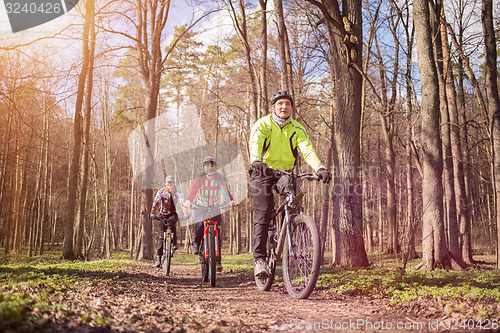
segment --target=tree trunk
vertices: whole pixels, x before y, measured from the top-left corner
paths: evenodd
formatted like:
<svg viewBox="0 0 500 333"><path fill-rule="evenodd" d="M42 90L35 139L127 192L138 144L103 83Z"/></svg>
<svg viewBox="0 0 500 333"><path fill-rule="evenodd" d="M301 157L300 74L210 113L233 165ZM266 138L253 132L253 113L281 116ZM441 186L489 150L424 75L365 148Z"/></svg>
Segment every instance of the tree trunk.
<svg viewBox="0 0 500 333"><path fill-rule="evenodd" d="M50 115L49 108L45 106L44 123L43 145L44 149L43 155L44 173L43 179L42 202L42 217L40 231L40 241L39 252L42 256L44 252L44 242L46 226L48 224L50 218L49 213L49 199L51 195L49 192L51 173L49 177L49 157L50 135ZM44 97L45 99L48 97Z"/></svg>
<svg viewBox="0 0 500 333"><path fill-rule="evenodd" d="M394 172L395 166L395 154L393 144L393 135L394 137L393 128L389 127L387 118L382 115L383 130L386 146L385 152L386 162L386 184L387 206L388 242L388 246L386 252L390 254L398 253L400 252L400 248L398 240L398 232L396 210L395 176Z"/></svg>
<svg viewBox="0 0 500 333"><path fill-rule="evenodd" d="M83 153L81 189L79 208L79 226L77 234L75 251L75 255L80 258L83 258L83 244L85 224L85 219L88 183L89 175L89 164L90 134L92 103L93 75L95 44L95 24L94 26L95 10L93 2L92 2L89 15L90 15L89 48L89 65L86 82L85 101L85 114L83 149Z"/></svg>
<svg viewBox="0 0 500 333"><path fill-rule="evenodd" d="M458 226L455 187L453 169L452 150L450 136L450 125L446 86L445 83L445 74L443 66L443 48L441 34L442 34L441 27L442 22L439 13L443 7L441 1L436 1L436 7L430 5L431 15L431 22L433 29L434 52L438 75L440 104L441 124L441 135L443 147L443 158L444 198L444 218L448 236L450 252L457 258L461 258L461 253L458 238Z"/></svg>
<svg viewBox="0 0 500 333"><path fill-rule="evenodd" d="M161 38L169 14L170 4L170 0L163 1L155 0L146 2L138 0L137 5L136 46L139 65L146 92L145 101L145 140L148 144L145 154L145 165L151 166L145 169L146 188L144 189L143 204L141 209L142 219L141 244L139 252L140 259L153 259L153 251L152 223L148 213L150 211L153 201L154 165L154 155L156 141L155 136L155 119L157 111L158 98L163 64L166 59L162 59L162 51Z"/></svg>
<svg viewBox="0 0 500 333"><path fill-rule="evenodd" d="M482 22L485 41L486 58L485 75L486 79L485 81L488 98L488 106L491 136L491 142L493 158L492 163L494 206L494 216L496 220L497 238L497 268L500 268L500 100L498 91L497 72L497 52L493 19L492 0L482 0Z"/></svg>
<svg viewBox="0 0 500 333"><path fill-rule="evenodd" d="M322 218L320 226L320 234L321 254L322 262L324 259L325 249L327 241L327 235L329 215L330 197L330 192L331 191L327 190L324 196L324 200ZM328 149L326 166L327 170L332 170L334 142L333 124L334 122L334 110L333 99L330 111L330 118L329 120L332 127L330 130L330 145Z"/></svg>
<svg viewBox="0 0 500 333"><path fill-rule="evenodd" d="M467 205L467 200L463 170L464 170L463 164L461 143L458 119L458 109L454 79L450 55L450 49L447 35L446 22L444 11L444 7L441 7L441 17L440 22L443 57L443 71L445 78L446 91L450 124L450 142L453 165L453 175L456 205L457 222L460 229L459 240L458 238L457 225L450 225L449 235L450 233L450 251L457 260L463 259L468 264L472 263L472 255L469 219ZM455 230L451 230L452 226Z"/></svg>
<svg viewBox="0 0 500 333"><path fill-rule="evenodd" d="M247 65L247 69L250 79L250 83L251 99L253 107L254 112L253 116L258 120L259 115L264 113L267 108L262 109L264 110L259 110L261 103L258 103L257 90L257 77L255 68L252 62L250 44L248 36L247 27L247 22L245 6L244 0L238 0L240 11L240 16L237 15L234 7L231 1L227 2L230 8L230 14L233 20L235 28L245 49L245 58ZM261 57L265 57L264 53ZM263 83L265 84L265 80ZM267 31L266 34L267 37ZM262 77L262 71L261 74Z"/></svg>
<svg viewBox="0 0 500 333"><path fill-rule="evenodd" d="M20 217L20 205L21 195L20 191L21 177L20 149L19 140L19 136L16 136L14 150L15 153L13 173L11 187L11 208L10 213L11 227L12 225L10 236L8 233L7 237L10 237L12 240L11 248L14 253L18 253L19 247L18 248L19 242L18 238L20 237L19 231Z"/></svg>
<svg viewBox="0 0 500 333"><path fill-rule="evenodd" d="M423 267L429 271L437 267L450 267L448 255L445 241L443 213L443 194L442 173L443 169L442 150L442 144L440 135L439 96L437 73L432 46L431 25L430 27L428 0L413 0L413 16L417 33L416 39L422 90L422 101L421 108L423 167L423 187L422 191L423 205Z"/></svg>
<svg viewBox="0 0 500 333"><path fill-rule="evenodd" d="M3 160L3 164L0 170L0 219L4 220L4 223L0 224L0 244L4 244L4 249L6 256L9 252L9 242L10 242L8 233L9 225L9 216L5 219L1 218L3 217L2 211L6 208L8 209L9 205L4 205L6 197L4 196L5 190L9 184L8 182L9 178L7 171L10 169L10 146L11 135L13 131L13 120L14 110L12 107L8 107L8 112L6 130L3 138L2 156L4 156Z"/></svg>
<svg viewBox="0 0 500 333"><path fill-rule="evenodd" d="M80 169L80 164L82 144L82 136L83 124L82 114L83 100L85 89L85 83L89 66L89 61L90 51L89 47L90 25L92 18L91 12L94 5L94 0L88 0L86 3L86 12L83 30L83 42L82 48L83 56L82 69L79 75L77 96L75 108L75 115L73 131L73 135L74 139L69 177L68 196L68 201L66 209L66 214L64 238L63 251L62 255L66 259L73 259L75 256L73 245L74 229L74 224L76 209L76 204L78 188L78 181Z"/></svg>
<svg viewBox="0 0 500 333"><path fill-rule="evenodd" d="M407 170L407 219L408 241L406 259L414 259L419 258L415 248L416 223L419 219L415 219L414 189L415 191L413 172L413 156L412 152L413 134L413 110L412 97L413 93L412 88L412 60L413 46L415 31L413 24L410 30L409 22L410 18L409 11L409 6L406 6L407 21L402 20L405 30L407 46L408 51L406 53L406 74L405 72L407 115L407 139L406 148ZM399 15L403 15L401 11Z"/></svg>
<svg viewBox="0 0 500 333"><path fill-rule="evenodd" d="M339 260L335 263L350 266L368 266L368 261L364 245L362 219L362 185L359 175L361 165L360 148L361 103L362 79L361 75L354 67L360 68L361 62L362 46L360 42L362 38L362 4L360 0L349 0L342 3L343 13L340 13L339 4L332 0L327 0L322 3L310 1L321 9L326 21L329 38L329 46L332 57L330 64L333 80L335 126L333 127L335 142L333 157L334 164L337 168L334 173L333 204L334 225L338 227L338 237L335 241L340 245L340 252L335 254ZM344 30L338 23L346 21ZM348 44L344 44L344 37L347 37ZM341 36L334 30L341 30Z"/></svg>
<svg viewBox="0 0 500 333"><path fill-rule="evenodd" d="M379 252L383 253L385 249L384 246L384 236L385 232L384 227L384 222L382 206L382 188L380 185L378 188L377 204L378 216L379 217L378 222L378 244Z"/></svg>
<svg viewBox="0 0 500 333"><path fill-rule="evenodd" d="M292 57L290 48L290 44L288 36L288 32L285 25L284 34L285 32L285 58L287 70L287 81L288 79L287 86L287 90L293 95L291 96L296 96L295 99L296 104L298 99L302 96L301 95L297 95L294 86L292 63ZM296 117L295 116L295 113L297 108L294 107L292 110L292 118ZM300 159L298 163L301 163ZM298 102L300 103L300 99Z"/></svg>
<svg viewBox="0 0 500 333"><path fill-rule="evenodd" d="M289 83L287 62L286 59L286 51L285 47L286 41L285 37L286 33L286 28L284 19L283 6L282 0L274 0L274 5L276 13L278 25L278 40L279 44L278 48L280 60L280 83L281 85L279 89L290 90Z"/></svg>
<svg viewBox="0 0 500 333"><path fill-rule="evenodd" d="M135 233L134 227L135 213L135 204L136 200L135 195L135 179L134 181L132 172L129 172L130 178L131 179L130 184L130 205L129 226L129 239L128 244L129 248L130 258L133 258L134 245Z"/></svg>
<svg viewBox="0 0 500 333"><path fill-rule="evenodd" d="M264 116L268 108L268 102L267 80L266 81L267 73L267 51L268 47L267 36L267 0L259 0L260 7L261 25L261 40L262 46L261 55L260 78L260 105L259 112L256 117L256 119Z"/></svg>

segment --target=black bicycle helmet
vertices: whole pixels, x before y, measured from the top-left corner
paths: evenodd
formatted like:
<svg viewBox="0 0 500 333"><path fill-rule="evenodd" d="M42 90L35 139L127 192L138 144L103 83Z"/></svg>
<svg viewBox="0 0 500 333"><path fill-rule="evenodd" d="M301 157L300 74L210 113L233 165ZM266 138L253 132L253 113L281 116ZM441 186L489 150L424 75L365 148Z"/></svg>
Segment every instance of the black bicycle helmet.
<svg viewBox="0 0 500 333"><path fill-rule="evenodd" d="M216 161L214 157L212 156L206 156L203 160L203 161L202 165L206 165L204 164L210 162L214 163L214 165L216 165Z"/></svg>
<svg viewBox="0 0 500 333"><path fill-rule="evenodd" d="M282 99L280 98L285 98L291 101L293 107L294 103L294 100L292 96L288 91L284 90L280 90L278 91L277 91L272 95L270 103L271 106L275 104L277 100Z"/></svg>

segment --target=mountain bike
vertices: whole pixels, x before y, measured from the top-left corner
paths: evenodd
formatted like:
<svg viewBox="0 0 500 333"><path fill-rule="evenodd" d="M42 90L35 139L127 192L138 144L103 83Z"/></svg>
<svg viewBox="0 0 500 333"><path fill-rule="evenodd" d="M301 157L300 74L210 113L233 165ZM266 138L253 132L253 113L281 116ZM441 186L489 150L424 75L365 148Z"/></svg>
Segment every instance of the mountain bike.
<svg viewBox="0 0 500 333"><path fill-rule="evenodd" d="M215 287L216 283L217 264L217 260L220 256L219 249L219 229L218 222L213 217L216 215L220 214L220 208L226 208L230 205L225 204L223 205L199 206L191 203L191 207L195 209L207 209L206 218L203 222L204 227L203 238L199 250L199 260L201 264L202 281L205 282L209 281L211 287Z"/></svg>
<svg viewBox="0 0 500 333"><path fill-rule="evenodd" d="M163 269L166 276L167 275L168 276L170 272L171 260L172 257L174 252L173 243L173 236L174 236L173 232L171 228L171 223L166 223L167 228L163 236L163 253L161 258L162 262ZM157 220L161 220L161 216L155 216L156 221Z"/></svg>
<svg viewBox="0 0 500 333"><path fill-rule="evenodd" d="M288 181L282 194L284 199L280 206L276 209L269 227L267 264L269 269L267 273L255 277L257 288L262 291L266 291L270 289L274 281L277 262L282 254L283 279L287 291L291 297L298 299L305 299L310 295L315 287L319 275L320 265L320 243L318 231L313 219L309 216L303 213L303 208L299 204L304 195L299 189L299 179L304 178L308 180L320 180L321 176L311 173L296 174L292 171L275 170L278 176L288 176Z"/></svg>

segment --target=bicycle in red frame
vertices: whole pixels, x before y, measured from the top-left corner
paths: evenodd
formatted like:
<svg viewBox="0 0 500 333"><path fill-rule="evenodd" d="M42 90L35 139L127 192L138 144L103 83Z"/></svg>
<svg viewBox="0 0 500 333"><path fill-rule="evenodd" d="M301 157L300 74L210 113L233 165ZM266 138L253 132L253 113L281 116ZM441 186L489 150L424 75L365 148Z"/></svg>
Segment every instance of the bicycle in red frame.
<svg viewBox="0 0 500 333"><path fill-rule="evenodd" d="M216 283L217 265L217 260L220 256L219 249L219 226L217 221L213 217L220 214L220 208L224 209L230 206L229 204L222 205L200 206L191 203L191 207L195 209L207 209L206 218L203 222L204 229L202 241L200 245L199 257L201 265L202 279L203 283L209 281L211 287L215 287Z"/></svg>

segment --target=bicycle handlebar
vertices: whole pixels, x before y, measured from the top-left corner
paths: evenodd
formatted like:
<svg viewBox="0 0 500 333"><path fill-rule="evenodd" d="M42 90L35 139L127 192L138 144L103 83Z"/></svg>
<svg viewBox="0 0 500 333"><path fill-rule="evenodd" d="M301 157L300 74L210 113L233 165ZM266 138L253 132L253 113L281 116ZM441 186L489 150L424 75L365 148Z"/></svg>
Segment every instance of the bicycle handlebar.
<svg viewBox="0 0 500 333"><path fill-rule="evenodd" d="M155 214L154 216L150 216L151 219L154 220L160 220L162 216L163 215L157 215ZM178 215L178 219L181 220L183 220L187 218L183 213L183 216L179 216L179 214L176 215Z"/></svg>
<svg viewBox="0 0 500 333"><path fill-rule="evenodd" d="M316 173L308 173L294 174L294 172L292 171L279 170L275 169L274 171L278 173L278 174L282 174L295 177L296 178L305 178L310 181L316 180L318 181L322 179L321 175Z"/></svg>
<svg viewBox="0 0 500 333"><path fill-rule="evenodd" d="M232 206L228 203L220 204L216 205L204 206L198 205L194 203L191 203L190 205L192 210L194 208L196 209L205 208L209 210L216 209L220 209L220 208L224 209Z"/></svg>

